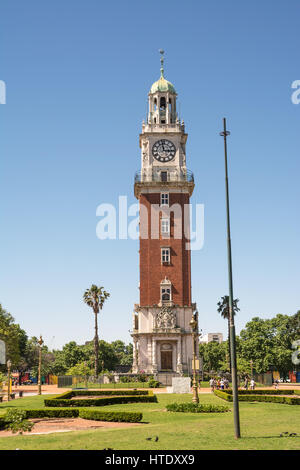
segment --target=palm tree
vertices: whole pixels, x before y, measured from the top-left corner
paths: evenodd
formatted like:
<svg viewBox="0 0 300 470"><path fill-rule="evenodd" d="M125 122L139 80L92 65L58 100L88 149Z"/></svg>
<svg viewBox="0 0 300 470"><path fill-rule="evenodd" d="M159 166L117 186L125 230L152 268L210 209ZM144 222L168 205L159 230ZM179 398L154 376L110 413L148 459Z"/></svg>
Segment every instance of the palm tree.
<svg viewBox="0 0 300 470"><path fill-rule="evenodd" d="M224 319L227 319L228 323L228 341L229 361L229 367L231 372L231 364L230 343L230 326L229 305L229 296L223 296L222 298L221 296L221 301L217 303L218 307L218 311ZM239 299L234 299L233 302L233 315L235 315L240 309L236 306L239 301Z"/></svg>
<svg viewBox="0 0 300 470"><path fill-rule="evenodd" d="M102 310L105 300L111 295L105 291L103 287L99 287L93 284L90 288L86 290L83 296L84 301L88 306L92 308L95 316L95 332L94 341L95 363L95 377L98 377L99 349L98 326L97 316L100 310Z"/></svg>

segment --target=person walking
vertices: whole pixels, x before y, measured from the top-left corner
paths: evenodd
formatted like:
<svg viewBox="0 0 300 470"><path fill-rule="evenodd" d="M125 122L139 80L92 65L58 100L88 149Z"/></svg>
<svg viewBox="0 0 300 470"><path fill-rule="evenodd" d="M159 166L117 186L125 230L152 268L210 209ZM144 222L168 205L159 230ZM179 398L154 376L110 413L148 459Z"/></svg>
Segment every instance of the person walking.
<svg viewBox="0 0 300 470"><path fill-rule="evenodd" d="M220 382L220 386L221 390L224 390L224 379L222 378Z"/></svg>
<svg viewBox="0 0 300 470"><path fill-rule="evenodd" d="M244 385L245 390L248 390L248 378L246 375Z"/></svg>
<svg viewBox="0 0 300 470"><path fill-rule="evenodd" d="M215 384L215 382L213 378L211 378L209 382L211 388L211 392L214 392Z"/></svg>
<svg viewBox="0 0 300 470"><path fill-rule="evenodd" d="M254 390L255 388L255 382L253 378L252 378L250 382L250 386L251 390Z"/></svg>

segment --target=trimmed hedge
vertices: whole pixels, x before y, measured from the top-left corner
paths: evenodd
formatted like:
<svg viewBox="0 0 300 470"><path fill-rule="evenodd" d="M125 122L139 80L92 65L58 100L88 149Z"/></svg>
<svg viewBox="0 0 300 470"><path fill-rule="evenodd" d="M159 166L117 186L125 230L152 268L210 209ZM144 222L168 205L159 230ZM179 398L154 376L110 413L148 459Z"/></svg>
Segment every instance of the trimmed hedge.
<svg viewBox="0 0 300 470"><path fill-rule="evenodd" d="M270 390L271 389L266 390L262 389L258 389L256 390L238 390L238 394L241 395L291 395L298 394L295 392L300 392L300 390L296 390L290 389L286 390L282 389L280 390L276 389ZM232 389L228 389L228 390L222 392L229 394L233 394Z"/></svg>
<svg viewBox="0 0 300 470"><path fill-rule="evenodd" d="M218 397L225 400L229 402L232 402L233 400L233 398L232 394L229 394L223 391L218 390L214 390L214 394Z"/></svg>
<svg viewBox="0 0 300 470"><path fill-rule="evenodd" d="M71 392L67 392L50 399L44 399L44 405L50 407L77 407L104 406L118 404L134 403L149 402L157 402L157 398L152 391L135 391L138 392L143 392L141 393L129 393L126 391L122 393L115 391L108 391L114 393L105 393L109 396L104 398L70 400L74 396L90 396L90 391L73 391ZM99 391L91 395L99 396ZM113 396L118 395L120 396Z"/></svg>
<svg viewBox="0 0 300 470"><path fill-rule="evenodd" d="M40 409L25 409L27 419L38 418L77 418L79 415L79 409L75 408L58 408L51 409L44 408Z"/></svg>
<svg viewBox="0 0 300 470"><path fill-rule="evenodd" d="M78 417L86 419L102 421L119 422L140 422L142 419L142 413L130 412L116 412L93 410L88 409L68 408L55 408L53 409L26 409L22 410L26 413L26 419L41 418L76 418ZM3 420L3 429L7 423L6 423L2 417L0 421L0 427Z"/></svg>
<svg viewBox="0 0 300 470"><path fill-rule="evenodd" d="M270 394L263 395L261 394L241 394L239 390L238 395L239 402L240 401L254 402L252 401L262 402L279 403L293 405L300 405L300 397L293 397L279 396L283 393L271 396ZM224 391L215 390L214 393L218 397L230 402L232 402L233 398L232 393L222 392ZM297 392L296 395L300 395Z"/></svg>
<svg viewBox="0 0 300 470"><path fill-rule="evenodd" d="M228 407L221 405L204 404L190 403L171 403L173 404L168 404L166 407L167 411L176 412L181 412L204 413L216 413L214 412L220 413L230 411Z"/></svg>
<svg viewBox="0 0 300 470"><path fill-rule="evenodd" d="M126 422L140 422L142 419L142 413L132 412L103 412L98 410L94 410L80 409L79 412L79 417L86 419L103 421Z"/></svg>

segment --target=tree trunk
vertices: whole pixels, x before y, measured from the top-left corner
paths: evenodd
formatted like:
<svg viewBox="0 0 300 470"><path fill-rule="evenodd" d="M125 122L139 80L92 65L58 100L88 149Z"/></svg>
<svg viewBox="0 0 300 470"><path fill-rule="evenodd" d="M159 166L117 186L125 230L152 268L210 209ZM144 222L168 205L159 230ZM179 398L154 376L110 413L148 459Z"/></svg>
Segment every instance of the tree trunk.
<svg viewBox="0 0 300 470"><path fill-rule="evenodd" d="M97 317L97 313L95 313L95 331L94 344L95 362L95 375L96 379L98 377L98 373L99 367L98 368L99 356L99 349L98 330L98 326Z"/></svg>

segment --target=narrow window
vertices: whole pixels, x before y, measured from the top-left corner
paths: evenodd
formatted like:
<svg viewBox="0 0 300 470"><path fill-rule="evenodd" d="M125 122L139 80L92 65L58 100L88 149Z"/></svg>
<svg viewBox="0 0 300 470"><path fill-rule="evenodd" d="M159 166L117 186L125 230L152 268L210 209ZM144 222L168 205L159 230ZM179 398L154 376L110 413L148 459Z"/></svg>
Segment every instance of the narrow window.
<svg viewBox="0 0 300 470"><path fill-rule="evenodd" d="M162 218L161 221L161 233L164 234L169 234L170 232L170 223L169 218Z"/></svg>
<svg viewBox="0 0 300 470"><path fill-rule="evenodd" d="M164 111L166 108L166 101L165 97L161 97L160 100L160 110Z"/></svg>
<svg viewBox="0 0 300 470"><path fill-rule="evenodd" d="M161 171L161 181L163 182L167 182L168 180L168 172L166 171Z"/></svg>
<svg viewBox="0 0 300 470"><path fill-rule="evenodd" d="M162 248L161 251L161 257L162 263L168 263L169 265L170 261L170 248Z"/></svg>
<svg viewBox="0 0 300 470"><path fill-rule="evenodd" d="M170 301L171 299L171 289L169 288L161 288L161 298L162 302L166 301Z"/></svg>
<svg viewBox="0 0 300 470"><path fill-rule="evenodd" d="M169 206L169 194L167 193L161 193L161 205L165 206Z"/></svg>

